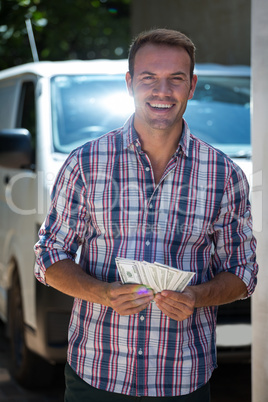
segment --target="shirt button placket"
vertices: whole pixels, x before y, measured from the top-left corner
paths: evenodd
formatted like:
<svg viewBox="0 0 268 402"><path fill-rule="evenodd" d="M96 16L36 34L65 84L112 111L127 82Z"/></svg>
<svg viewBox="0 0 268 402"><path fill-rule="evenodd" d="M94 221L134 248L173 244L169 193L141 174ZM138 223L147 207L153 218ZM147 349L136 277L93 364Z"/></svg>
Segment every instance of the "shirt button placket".
<svg viewBox="0 0 268 402"><path fill-rule="evenodd" d="M148 207L149 208L147 220L147 229L145 239L145 254L144 256L146 261L151 262L151 258L152 246L151 248L152 243L152 239L154 228L154 207L153 202L151 202Z"/></svg>
<svg viewBox="0 0 268 402"><path fill-rule="evenodd" d="M144 356L145 334L145 325L146 321L145 318L146 314L146 310L144 310L139 313L139 332L137 346L137 372L136 377L138 394L141 395L144 393L145 369L144 360Z"/></svg>

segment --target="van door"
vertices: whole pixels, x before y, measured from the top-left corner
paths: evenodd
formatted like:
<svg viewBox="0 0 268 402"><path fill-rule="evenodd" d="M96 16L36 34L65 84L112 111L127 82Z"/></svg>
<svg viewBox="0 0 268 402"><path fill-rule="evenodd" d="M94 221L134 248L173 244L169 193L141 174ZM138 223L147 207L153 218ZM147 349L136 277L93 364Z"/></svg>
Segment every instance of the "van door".
<svg viewBox="0 0 268 402"><path fill-rule="evenodd" d="M23 81L18 78L1 83L0 92L1 114L3 114L3 118L0 129L26 128L31 132L33 149L31 166L24 166L18 169L15 158L9 161L9 167L0 166L0 198L1 202L0 207L0 280L0 309L2 319L7 320L7 291L11 283L11 274L14 266L22 272L24 271L25 259L26 254L28 254L26 260L32 259L26 251L29 244L33 242L35 238L29 239L30 227L33 222L33 216L35 201L35 173L33 172L34 166L36 123L35 112L35 103L34 92L35 84L34 79ZM27 277L22 281L27 283Z"/></svg>

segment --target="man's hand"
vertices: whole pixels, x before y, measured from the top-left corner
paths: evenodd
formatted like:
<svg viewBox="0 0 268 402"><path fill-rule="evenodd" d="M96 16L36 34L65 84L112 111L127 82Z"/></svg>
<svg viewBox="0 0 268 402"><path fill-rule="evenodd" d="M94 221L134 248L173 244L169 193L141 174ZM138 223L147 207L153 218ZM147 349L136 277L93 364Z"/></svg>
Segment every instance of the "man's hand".
<svg viewBox="0 0 268 402"><path fill-rule="evenodd" d="M46 280L49 285L68 295L94 303L101 304L113 308L119 315L129 315L138 313L147 307L154 297L153 291L145 286L137 284L123 284L120 282L109 283L104 281L101 281L84 272L80 265L71 260L67 259L58 262L49 267L46 272Z"/></svg>
<svg viewBox="0 0 268 402"><path fill-rule="evenodd" d="M174 320L181 321L186 319L193 314L194 308L210 306L218 306L224 304L229 303L247 296L247 288L244 282L240 278L233 274L228 272L222 272L218 274L211 280L202 284L193 286L188 286L182 293L166 290L163 291L155 296L155 300L156 304L161 311Z"/></svg>
<svg viewBox="0 0 268 402"><path fill-rule="evenodd" d="M107 297L109 301L109 306L113 308L118 314L123 315L129 315L138 313L144 309L148 307L149 303L154 299L153 291L149 289L143 285L133 284L126 284L122 285L121 282L115 282L110 284L107 288Z"/></svg>
<svg viewBox="0 0 268 402"><path fill-rule="evenodd" d="M155 296L155 302L158 308L165 314L172 319L178 321L182 321L190 317L193 313L195 305L195 294L191 288L192 287L188 287L181 293L169 290L165 290Z"/></svg>

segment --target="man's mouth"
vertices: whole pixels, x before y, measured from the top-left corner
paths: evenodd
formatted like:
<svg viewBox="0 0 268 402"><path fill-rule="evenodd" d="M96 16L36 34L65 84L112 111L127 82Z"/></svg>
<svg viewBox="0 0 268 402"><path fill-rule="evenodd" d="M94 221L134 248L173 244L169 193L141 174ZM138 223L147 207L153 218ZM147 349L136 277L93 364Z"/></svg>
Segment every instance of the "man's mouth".
<svg viewBox="0 0 268 402"><path fill-rule="evenodd" d="M162 109L160 110L167 109L171 109L173 106L173 104L166 104L152 103L148 102L148 103L150 106L151 107L155 109Z"/></svg>

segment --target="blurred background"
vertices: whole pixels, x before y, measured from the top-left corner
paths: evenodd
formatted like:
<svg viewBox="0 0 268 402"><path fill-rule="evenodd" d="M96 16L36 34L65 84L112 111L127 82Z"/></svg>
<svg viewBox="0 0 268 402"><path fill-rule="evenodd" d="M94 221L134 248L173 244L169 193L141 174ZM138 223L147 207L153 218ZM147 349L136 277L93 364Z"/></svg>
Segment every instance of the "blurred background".
<svg viewBox="0 0 268 402"><path fill-rule="evenodd" d="M43 61L48 60L52 61L74 59L88 60L98 58L109 58L114 59L127 57L128 49L131 38L143 30L155 27L164 27L180 30L190 37L197 47L197 59L198 63L250 64L250 24L251 0L245 0L164 0L56 0L0 0L0 70L24 63L32 61L32 57L26 27L25 20L30 19L32 23L39 59Z"/></svg>
<svg viewBox="0 0 268 402"><path fill-rule="evenodd" d="M251 59L251 0L245 0L91 0L0 0L0 70L33 61L25 21L31 20L39 61L53 61L79 59L83 60L102 59L126 59L131 39L143 30L159 27L164 27L180 30L190 37L196 45L197 51L196 58L198 63L217 63L225 65L250 65ZM213 376L212 387L213 402L219 402L227 400L235 402L249 402L251 398L251 370L250 359L243 363L239 359L231 362L219 363L219 368ZM4 331L0 325L0 401L2 384L11 384L13 392L15 386L11 379L1 381L1 373L6 374L6 370L8 358ZM56 390L49 400L59 400L57 395L63 391L60 383L60 391ZM20 387L15 398L22 392ZM6 396L10 395L7 389Z"/></svg>

